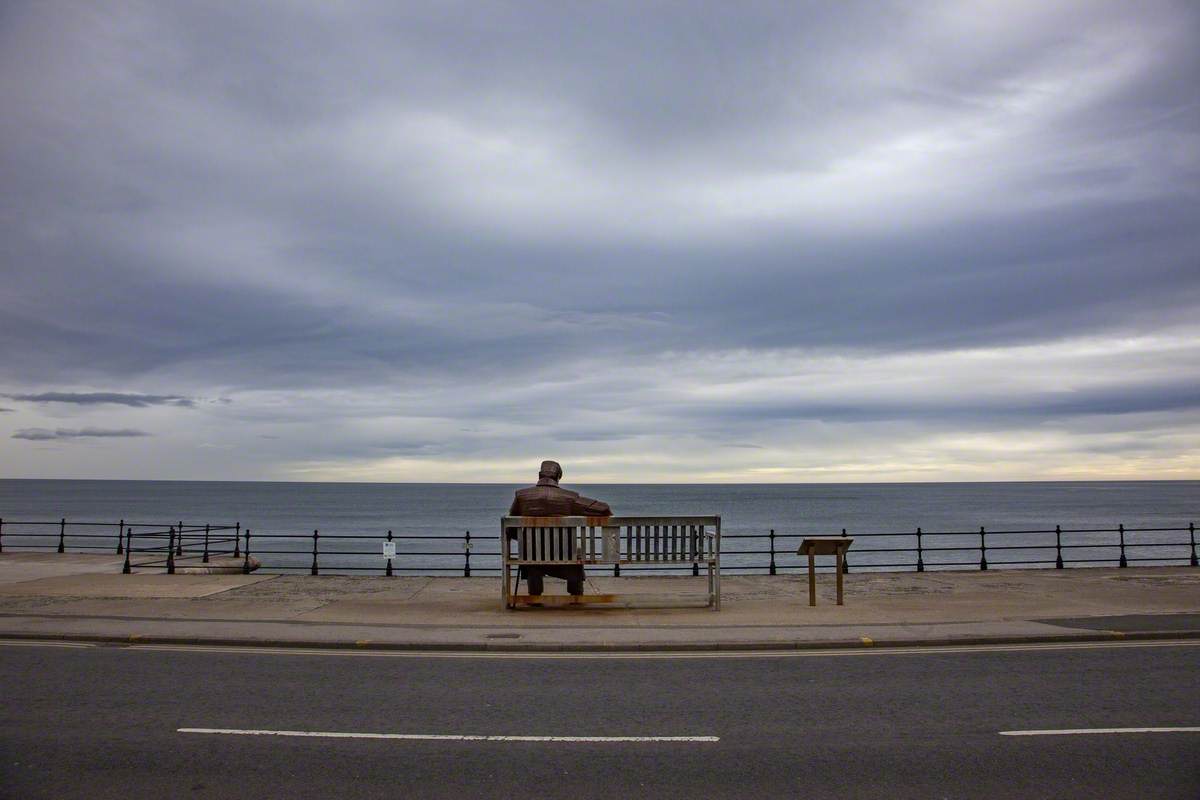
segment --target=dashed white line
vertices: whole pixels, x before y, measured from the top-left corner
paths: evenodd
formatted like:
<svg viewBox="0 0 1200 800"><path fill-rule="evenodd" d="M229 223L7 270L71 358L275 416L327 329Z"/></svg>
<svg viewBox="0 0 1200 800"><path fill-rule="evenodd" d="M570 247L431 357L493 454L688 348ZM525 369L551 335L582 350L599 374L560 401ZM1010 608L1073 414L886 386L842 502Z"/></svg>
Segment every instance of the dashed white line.
<svg viewBox="0 0 1200 800"><path fill-rule="evenodd" d="M193 728L178 728L178 733L290 737L402 740L431 741L536 742L571 743L713 743L721 741L717 736L547 736L513 735L439 734L409 734L387 733L272 730Z"/></svg>
<svg viewBox="0 0 1200 800"><path fill-rule="evenodd" d="M1131 727L1129 728L1100 728L1029 730L1000 731L999 734L1003 736L1050 736L1104 734L1133 734L1156 733L1200 733L1200 727Z"/></svg>
<svg viewBox="0 0 1200 800"><path fill-rule="evenodd" d="M84 648L92 648L96 646L95 643L67 641L35 640L0 639L0 646L37 647L48 647L71 648L77 649Z"/></svg>

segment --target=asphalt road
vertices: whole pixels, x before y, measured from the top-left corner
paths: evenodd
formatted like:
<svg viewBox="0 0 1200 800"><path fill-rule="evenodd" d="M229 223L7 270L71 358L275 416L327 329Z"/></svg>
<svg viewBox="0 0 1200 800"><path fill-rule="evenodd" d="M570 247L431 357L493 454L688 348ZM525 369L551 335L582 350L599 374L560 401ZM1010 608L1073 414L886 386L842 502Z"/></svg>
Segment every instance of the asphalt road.
<svg viewBox="0 0 1200 800"><path fill-rule="evenodd" d="M0 645L0 793L5 797L438 797L567 798L849 797L1200 798L1200 732L1003 736L998 732L1018 730L1200 726L1200 647L1195 644L899 653L865 650L843 655L637 658L524 658L377 656ZM717 741L557 741L377 739L183 733L180 728L434 735L512 736L719 737Z"/></svg>

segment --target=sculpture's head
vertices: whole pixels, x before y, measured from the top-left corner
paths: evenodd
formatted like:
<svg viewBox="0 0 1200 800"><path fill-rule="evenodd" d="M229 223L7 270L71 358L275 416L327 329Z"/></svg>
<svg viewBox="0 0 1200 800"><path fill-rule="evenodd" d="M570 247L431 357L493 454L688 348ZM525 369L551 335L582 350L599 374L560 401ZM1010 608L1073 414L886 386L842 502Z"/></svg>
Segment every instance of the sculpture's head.
<svg viewBox="0 0 1200 800"><path fill-rule="evenodd" d="M561 466L556 462L551 460L547 460L542 462L538 475L539 479L549 479L556 482L561 479L563 472Z"/></svg>

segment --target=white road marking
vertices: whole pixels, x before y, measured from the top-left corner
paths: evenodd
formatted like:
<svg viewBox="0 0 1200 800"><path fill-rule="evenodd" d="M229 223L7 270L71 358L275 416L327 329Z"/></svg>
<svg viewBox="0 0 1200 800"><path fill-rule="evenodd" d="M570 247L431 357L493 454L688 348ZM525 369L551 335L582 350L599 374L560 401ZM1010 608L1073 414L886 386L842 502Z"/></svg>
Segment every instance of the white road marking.
<svg viewBox="0 0 1200 800"><path fill-rule="evenodd" d="M1200 733L1200 727L1134 727L1132 728L1102 728L1080 729L1034 730L1000 731L999 734L1003 736L1048 736L1071 735L1102 734L1158 733Z"/></svg>
<svg viewBox="0 0 1200 800"><path fill-rule="evenodd" d="M555 736L444 734L415 734L307 731L236 729L180 728L179 733L292 737L374 739L432 741L538 742L605 743L658 742L714 743L719 741L719 737L713 736Z"/></svg>
<svg viewBox="0 0 1200 800"><path fill-rule="evenodd" d="M93 643L65 641L39 640L26 640L0 639L0 646L50 647L73 648L91 648L97 646Z"/></svg>

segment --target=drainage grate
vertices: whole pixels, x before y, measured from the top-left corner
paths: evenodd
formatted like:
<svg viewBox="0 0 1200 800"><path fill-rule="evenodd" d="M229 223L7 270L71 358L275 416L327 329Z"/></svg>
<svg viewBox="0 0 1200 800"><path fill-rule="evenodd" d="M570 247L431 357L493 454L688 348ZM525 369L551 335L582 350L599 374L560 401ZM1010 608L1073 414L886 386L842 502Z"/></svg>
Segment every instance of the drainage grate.
<svg viewBox="0 0 1200 800"><path fill-rule="evenodd" d="M517 633L494 633L492 634L487 634L485 638L492 639L518 639L521 635Z"/></svg>

